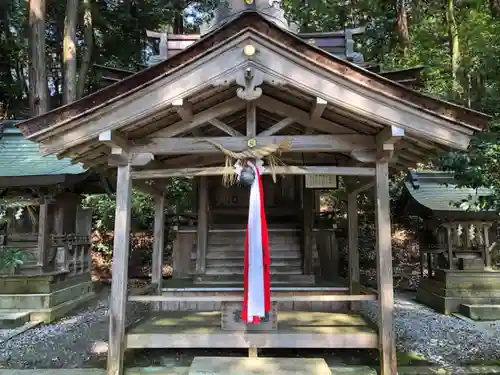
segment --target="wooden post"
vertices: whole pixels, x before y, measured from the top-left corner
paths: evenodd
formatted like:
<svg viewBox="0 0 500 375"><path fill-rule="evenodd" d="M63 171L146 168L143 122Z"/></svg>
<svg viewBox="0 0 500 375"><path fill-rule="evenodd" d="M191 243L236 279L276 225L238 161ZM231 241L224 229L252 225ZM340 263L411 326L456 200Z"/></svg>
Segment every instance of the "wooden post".
<svg viewBox="0 0 500 375"><path fill-rule="evenodd" d="M395 344L395 338L393 326L393 315L394 305L393 282L391 231L390 208L388 162L380 160L376 162L376 182L375 187L377 243L376 249L377 271L379 312L378 316L379 324L379 345L381 368L380 375L397 375L397 370Z"/></svg>
<svg viewBox="0 0 500 375"><path fill-rule="evenodd" d="M38 239L38 262L41 268L41 272L48 272L49 255L51 243L50 236L49 208L49 203L47 200L43 200L39 207Z"/></svg>
<svg viewBox="0 0 500 375"><path fill-rule="evenodd" d="M196 274L199 276L205 274L206 268L206 257L208 241L208 182L207 177L199 177L198 192L198 214L197 237L197 246L196 269ZM179 251L191 251L190 249L184 248Z"/></svg>
<svg viewBox="0 0 500 375"><path fill-rule="evenodd" d="M448 263L449 261L448 267L450 270L453 269L453 242L452 229L450 224L449 224L445 226L447 233L447 239L448 259Z"/></svg>
<svg viewBox="0 0 500 375"><path fill-rule="evenodd" d="M131 202L132 195L131 172L131 165L125 165L117 168L116 214L115 218L114 239L112 266L112 283L110 300L109 319L109 341L107 371L107 375L123 375L123 361L125 346L125 319L127 296L128 262L130 238Z"/></svg>
<svg viewBox="0 0 500 375"><path fill-rule="evenodd" d="M309 275L313 273L313 263L312 234L314 214L313 210L314 198L313 190L305 188L305 183L302 184L303 192L303 244L302 242L303 250L303 272L305 275Z"/></svg>
<svg viewBox="0 0 500 375"><path fill-rule="evenodd" d="M358 218L357 195L356 193L350 193L348 196L347 208L348 220L348 256L349 278L349 288L351 296L359 294L360 276L359 264L358 231ZM359 309L359 302L351 302L350 306L351 310L355 310Z"/></svg>
<svg viewBox="0 0 500 375"><path fill-rule="evenodd" d="M165 227L164 229L165 217L165 195L163 194L155 197L155 206L154 229L153 256L152 254L152 284L156 286L158 295L161 295L162 281L163 256L164 250L164 235Z"/></svg>
<svg viewBox="0 0 500 375"><path fill-rule="evenodd" d="M487 270L491 270L492 268L492 262L490 249L489 232L490 228L492 224L490 223L485 223L483 226L483 232L484 248L484 252L485 266Z"/></svg>

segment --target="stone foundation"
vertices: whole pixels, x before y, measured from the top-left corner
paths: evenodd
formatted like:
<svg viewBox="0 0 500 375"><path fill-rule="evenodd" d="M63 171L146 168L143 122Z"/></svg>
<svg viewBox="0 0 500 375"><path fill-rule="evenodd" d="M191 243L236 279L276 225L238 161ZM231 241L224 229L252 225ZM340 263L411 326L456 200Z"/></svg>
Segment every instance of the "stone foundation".
<svg viewBox="0 0 500 375"><path fill-rule="evenodd" d="M426 305L443 314L448 314L460 312L460 305L464 304L469 305L500 305L500 272L481 270L436 270L434 278L422 280L417 291L417 301Z"/></svg>
<svg viewBox="0 0 500 375"><path fill-rule="evenodd" d="M30 321L37 321L50 322L62 317L75 308L94 297L93 285L91 281L91 273L87 272L75 275L71 275L66 272L55 272L41 275L4 275L0 276L0 312L30 312Z"/></svg>

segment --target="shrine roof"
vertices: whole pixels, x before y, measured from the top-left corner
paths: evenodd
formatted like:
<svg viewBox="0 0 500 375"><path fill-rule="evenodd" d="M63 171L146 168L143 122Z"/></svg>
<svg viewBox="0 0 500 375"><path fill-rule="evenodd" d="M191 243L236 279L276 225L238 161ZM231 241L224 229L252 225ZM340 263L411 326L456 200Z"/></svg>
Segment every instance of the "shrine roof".
<svg viewBox="0 0 500 375"><path fill-rule="evenodd" d="M458 187L457 182L454 177L453 173L438 171L421 171L417 172L413 171L408 173L407 178L404 184L407 191L417 203L434 212L442 211L443 212L461 212L466 215L467 205L457 205L457 203L468 201L473 202L492 195L493 193L491 189L482 187L477 189L464 187Z"/></svg>
<svg viewBox="0 0 500 375"><path fill-rule="evenodd" d="M48 128L54 129L68 121L90 115L99 108L124 98L168 76L190 62L199 59L228 40L232 39L246 31L252 31L274 42L298 55L303 59L310 61L335 74L341 76L348 81L363 85L375 93L400 101L404 104L455 123L460 126L473 130L481 130L486 128L490 117L485 114L434 98L408 88L402 85L350 62L340 59L321 49L309 44L297 36L280 28L257 13L253 12L243 12L237 18L212 32L204 36L184 50L166 60L132 75L118 82L68 105L60 107L49 112L18 124L24 136L31 138L43 133Z"/></svg>
<svg viewBox="0 0 500 375"><path fill-rule="evenodd" d="M87 172L80 164L72 164L70 159L66 159L58 160L56 156L52 156L42 157L39 152L37 143L25 139L16 125L19 121L0 121L0 178L5 177L49 176L62 175L77 175Z"/></svg>

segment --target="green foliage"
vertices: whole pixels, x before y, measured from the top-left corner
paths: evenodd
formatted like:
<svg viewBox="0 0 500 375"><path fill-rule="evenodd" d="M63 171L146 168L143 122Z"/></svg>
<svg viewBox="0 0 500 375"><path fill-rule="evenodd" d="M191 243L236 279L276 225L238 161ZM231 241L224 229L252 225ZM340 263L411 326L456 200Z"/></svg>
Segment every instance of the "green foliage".
<svg viewBox="0 0 500 375"><path fill-rule="evenodd" d="M33 259L33 255L31 253L27 253L20 249L11 247L0 247L0 272L5 272L16 268L24 264L28 261Z"/></svg>

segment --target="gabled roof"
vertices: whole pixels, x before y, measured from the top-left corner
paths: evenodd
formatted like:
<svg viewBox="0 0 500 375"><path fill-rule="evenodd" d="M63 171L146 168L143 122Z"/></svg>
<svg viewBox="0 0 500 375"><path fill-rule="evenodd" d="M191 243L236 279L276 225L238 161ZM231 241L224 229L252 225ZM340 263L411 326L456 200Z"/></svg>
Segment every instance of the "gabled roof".
<svg viewBox="0 0 500 375"><path fill-rule="evenodd" d="M75 102L26 121L18 125L25 137L36 138L50 127L52 131L60 125L70 120L87 116L102 106L109 105L118 99L122 99L143 88L152 84L160 79L167 77L183 65L207 55L211 49L247 31L253 31L306 59L313 62L334 74L342 77L346 80L365 87L375 94L379 94L399 101L410 107L416 108L432 116L436 116L473 131L485 129L490 117L484 114L459 106L433 98L410 89L347 61L345 61L307 43L293 34L283 30L254 12L243 12L239 17L215 31L202 38L181 52L166 60L79 100Z"/></svg>
<svg viewBox="0 0 500 375"><path fill-rule="evenodd" d="M54 156L42 157L39 152L37 144L24 138L19 129L14 126L21 121L0 121L0 177L52 176L59 175L77 175L87 172L80 164L72 164L70 159L59 160Z"/></svg>
<svg viewBox="0 0 500 375"><path fill-rule="evenodd" d="M477 201L481 198L491 196L493 193L491 189L485 188L480 188L476 189L463 187L457 187L457 183L452 173L440 171L423 171L415 172L413 171L408 173L407 179L405 182L405 188L412 198L419 204L435 213L444 212L461 212L465 215L468 215L466 206L457 206L457 203L468 201L472 202Z"/></svg>

